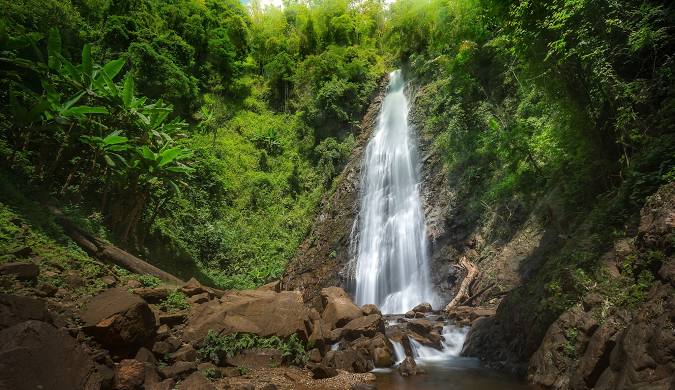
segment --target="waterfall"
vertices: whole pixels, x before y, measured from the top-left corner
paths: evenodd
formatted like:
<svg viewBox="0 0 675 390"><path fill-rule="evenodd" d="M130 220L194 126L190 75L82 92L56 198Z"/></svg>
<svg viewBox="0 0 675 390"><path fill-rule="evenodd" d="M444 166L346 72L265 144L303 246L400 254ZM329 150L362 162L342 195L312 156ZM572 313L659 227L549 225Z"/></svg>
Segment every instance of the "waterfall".
<svg viewBox="0 0 675 390"><path fill-rule="evenodd" d="M469 327L462 327L462 328L452 325L447 325L443 327L442 335L443 337L442 346L442 350L438 350L434 348L423 345L411 338L410 341L413 356L416 360L423 361L445 361L454 357L458 357L462 349Z"/></svg>
<svg viewBox="0 0 675 390"><path fill-rule="evenodd" d="M435 306L438 302L430 284L427 247L424 216L419 196L418 163L408 124L408 101L404 91L405 84L401 71L397 70L390 74L390 83L380 111L376 130L368 144L363 162L361 185L360 211L358 221L358 248L356 254L356 302L360 305L371 303L376 304L384 314L404 313L420 303L428 302Z"/></svg>

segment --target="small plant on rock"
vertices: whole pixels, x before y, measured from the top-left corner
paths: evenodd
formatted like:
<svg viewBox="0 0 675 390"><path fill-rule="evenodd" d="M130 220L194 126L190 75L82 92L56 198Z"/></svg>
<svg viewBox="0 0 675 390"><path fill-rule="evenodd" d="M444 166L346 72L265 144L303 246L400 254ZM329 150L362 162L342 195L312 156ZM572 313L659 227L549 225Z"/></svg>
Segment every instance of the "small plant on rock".
<svg viewBox="0 0 675 390"><path fill-rule="evenodd" d="M174 312L182 310L187 309L189 305L188 304L186 295L180 291L174 289L161 303L161 308L167 312Z"/></svg>

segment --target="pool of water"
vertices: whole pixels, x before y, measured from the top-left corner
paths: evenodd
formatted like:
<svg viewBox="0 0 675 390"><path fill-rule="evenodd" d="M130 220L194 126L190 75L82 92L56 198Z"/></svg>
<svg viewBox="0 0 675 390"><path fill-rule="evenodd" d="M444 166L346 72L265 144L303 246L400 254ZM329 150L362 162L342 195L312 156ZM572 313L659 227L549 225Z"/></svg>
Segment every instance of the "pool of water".
<svg viewBox="0 0 675 390"><path fill-rule="evenodd" d="M397 369L382 369L372 372L377 376L376 384L378 390L402 389L413 390L533 390L537 388L522 381L497 371L481 367L477 359L461 357L449 357L443 360L436 359L430 360L416 359L418 366L424 369L426 373L408 377L401 376Z"/></svg>

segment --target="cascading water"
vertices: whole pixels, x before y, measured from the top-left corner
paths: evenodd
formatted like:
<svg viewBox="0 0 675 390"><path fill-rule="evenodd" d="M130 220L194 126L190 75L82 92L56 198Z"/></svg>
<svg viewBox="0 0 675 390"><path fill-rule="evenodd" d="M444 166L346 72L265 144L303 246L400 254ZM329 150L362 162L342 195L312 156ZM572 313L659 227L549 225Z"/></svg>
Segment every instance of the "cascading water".
<svg viewBox="0 0 675 390"><path fill-rule="evenodd" d="M408 102L404 92L405 83L401 71L391 72L389 87L383 102L376 131L368 145L363 163L361 205L358 223L358 243L356 273L356 302L360 305L371 303L378 305L384 314L405 313L419 303L426 302L436 305L437 299L430 286L425 224L418 188L417 158L408 123Z"/></svg>

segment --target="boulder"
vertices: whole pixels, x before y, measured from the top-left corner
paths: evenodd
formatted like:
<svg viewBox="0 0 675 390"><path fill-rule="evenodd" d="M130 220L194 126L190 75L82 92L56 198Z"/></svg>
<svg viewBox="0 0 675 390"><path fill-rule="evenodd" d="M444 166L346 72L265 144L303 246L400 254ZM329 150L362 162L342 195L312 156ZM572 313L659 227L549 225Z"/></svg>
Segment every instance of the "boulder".
<svg viewBox="0 0 675 390"><path fill-rule="evenodd" d="M89 301L81 316L85 323L84 330L103 344L111 348L129 347L142 344L154 336L156 324L154 315L146 302L139 297L121 289L114 288L106 290Z"/></svg>
<svg viewBox="0 0 675 390"><path fill-rule="evenodd" d="M308 355L309 359L310 362L317 363L321 362L322 358L322 356L320 350L317 348L313 348L313 349L309 351Z"/></svg>
<svg viewBox="0 0 675 390"><path fill-rule="evenodd" d="M328 351L323 360L323 364L327 366L351 372L362 373L371 371L374 367L373 361L366 349L357 349L349 348L349 349L334 351Z"/></svg>
<svg viewBox="0 0 675 390"><path fill-rule="evenodd" d="M254 370L257 369L275 367L280 365L283 361L282 352L276 349L262 348L254 348L241 351L235 355L226 359L227 364L238 367L241 367Z"/></svg>
<svg viewBox="0 0 675 390"><path fill-rule="evenodd" d="M337 375L338 373L336 369L332 367L329 367L323 364L319 363L313 363L306 365L311 370L313 379L324 379L333 377Z"/></svg>
<svg viewBox="0 0 675 390"><path fill-rule="evenodd" d="M373 314L371 315L357 318L351 321L346 325L344 327L344 336L349 339L356 339L361 336L373 337L378 333L385 333L385 328L382 316L377 314Z"/></svg>
<svg viewBox="0 0 675 390"><path fill-rule="evenodd" d="M193 346L189 344L186 344L181 347L175 352L171 354L171 358L175 361L186 361L188 362L195 361L197 357L197 352Z"/></svg>
<svg viewBox="0 0 675 390"><path fill-rule="evenodd" d="M233 291L219 299L194 307L184 329L183 337L186 341L195 342L202 340L210 329L220 334L243 333L249 333L265 337L272 336L287 337L297 333L302 340L307 340L311 332L310 310L304 305L300 294L286 291L278 293L264 290Z"/></svg>
<svg viewBox="0 0 675 390"><path fill-rule="evenodd" d="M48 389L60 390L81 389L89 390L99 389L102 385L102 377L98 374L96 366L77 341L66 332L58 329L50 324L39 321L29 320L0 331L0 389L23 390Z"/></svg>
<svg viewBox="0 0 675 390"><path fill-rule="evenodd" d="M148 363L155 365L157 361L155 357L151 351L146 348L142 347L137 351L137 352L134 358L136 360L141 362Z"/></svg>
<svg viewBox="0 0 675 390"><path fill-rule="evenodd" d="M432 311L433 311L432 305L429 303L421 303L413 308L411 311L417 313L428 313Z"/></svg>
<svg viewBox="0 0 675 390"><path fill-rule="evenodd" d="M194 372L178 384L177 388L180 390L214 390L218 389L201 373L199 372Z"/></svg>
<svg viewBox="0 0 675 390"><path fill-rule="evenodd" d="M132 359L123 359L115 368L115 374L114 385L116 390L135 390L142 389L145 379L145 366L142 362Z"/></svg>
<svg viewBox="0 0 675 390"><path fill-rule="evenodd" d="M189 303L194 305L201 304L208 302L210 299L209 293L205 292L203 293L192 296L188 299Z"/></svg>
<svg viewBox="0 0 675 390"><path fill-rule="evenodd" d="M479 318L492 316L496 313L495 309L487 308L474 307L464 306L454 306L456 307L446 308L446 318L451 321L457 323L461 325L469 325L475 320Z"/></svg>
<svg viewBox="0 0 675 390"><path fill-rule="evenodd" d="M378 368L386 367L390 367L394 362L394 360L391 351L387 348L378 347L374 349L373 358L375 367L380 367Z"/></svg>
<svg viewBox="0 0 675 390"><path fill-rule="evenodd" d="M146 385L144 390L171 390L175 389L176 380L169 378L169 379L165 379L164 381L147 386Z"/></svg>
<svg viewBox="0 0 675 390"><path fill-rule="evenodd" d="M415 361L412 357L408 356L407 356L400 365L398 369L399 369L400 374L403 376L413 376L417 374L418 370L417 371L417 366Z"/></svg>
<svg viewBox="0 0 675 390"><path fill-rule="evenodd" d="M361 307L363 315L367 316L373 314L377 314L381 315L382 314L378 307L376 305L372 304L366 304Z"/></svg>
<svg viewBox="0 0 675 390"><path fill-rule="evenodd" d="M163 313L159 314L158 319L159 323L162 325L175 326L184 322L187 318L187 312L183 311L178 312L168 313Z"/></svg>
<svg viewBox="0 0 675 390"><path fill-rule="evenodd" d="M193 277L184 285L180 289L183 293L189 297L200 294L209 292L209 289L203 286Z"/></svg>
<svg viewBox="0 0 675 390"><path fill-rule="evenodd" d="M186 377L193 372L197 370L197 364L193 362L178 361L172 365L167 367L161 368L160 371L163 377L168 378L181 379Z"/></svg>
<svg viewBox="0 0 675 390"><path fill-rule="evenodd" d="M43 301L31 298L6 294L0 294L0 330L5 329L28 320L34 320L52 323L53 320L51 315L47 310Z"/></svg>
<svg viewBox="0 0 675 390"><path fill-rule="evenodd" d="M82 277L78 271L74 270L69 270L64 272L62 276L64 282L72 289L80 288L84 285L84 281Z"/></svg>
<svg viewBox="0 0 675 390"><path fill-rule="evenodd" d="M342 327L352 320L363 316L362 310L352 302L352 301L344 290L338 287L329 287L321 290L321 294L323 310L322 317L325 323L330 325L331 329Z"/></svg>
<svg viewBox="0 0 675 390"><path fill-rule="evenodd" d="M425 319L413 319L408 322L408 328L413 331L423 336L428 336L435 327L435 323L429 320Z"/></svg>
<svg viewBox="0 0 675 390"><path fill-rule="evenodd" d="M170 289L166 288L138 288L134 290L133 289L133 293L139 296L147 302L150 303L158 303L167 298L171 291Z"/></svg>
<svg viewBox="0 0 675 390"><path fill-rule="evenodd" d="M39 274L39 267L35 264L28 262L9 262L11 263L0 264L0 275L11 275L15 277L19 280L26 281L36 281Z"/></svg>

